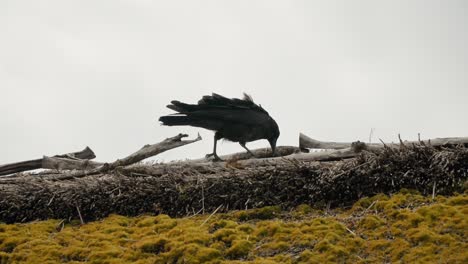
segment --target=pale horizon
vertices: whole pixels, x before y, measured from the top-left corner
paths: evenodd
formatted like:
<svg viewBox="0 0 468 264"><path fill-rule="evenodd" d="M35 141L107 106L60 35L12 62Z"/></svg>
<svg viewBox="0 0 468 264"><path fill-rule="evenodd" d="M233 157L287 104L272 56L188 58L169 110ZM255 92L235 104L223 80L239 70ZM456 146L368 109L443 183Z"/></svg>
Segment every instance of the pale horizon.
<svg viewBox="0 0 468 264"><path fill-rule="evenodd" d="M182 133L194 138L200 133L202 141L168 151L153 158L159 161L202 157L213 150L213 132L198 128L160 126L158 117L174 112L165 107L172 99L194 104L204 95L214 92L229 97L241 98L244 91L264 107L277 122L282 132L277 145L297 145L300 132L318 140L350 142L358 140L368 142L369 134L373 128L372 141L397 142L399 133L404 140L416 140L419 132L422 139L468 136L468 124L464 121L468 108L468 15L468 2L464 1L235 1L73 1L63 0L39 1L0 1L0 83L2 98L0 132L0 164L77 151L89 146L97 156L96 160L106 162L127 156L142 147ZM244 151L237 143L219 142L218 155ZM266 140L247 144L250 149L270 146Z"/></svg>

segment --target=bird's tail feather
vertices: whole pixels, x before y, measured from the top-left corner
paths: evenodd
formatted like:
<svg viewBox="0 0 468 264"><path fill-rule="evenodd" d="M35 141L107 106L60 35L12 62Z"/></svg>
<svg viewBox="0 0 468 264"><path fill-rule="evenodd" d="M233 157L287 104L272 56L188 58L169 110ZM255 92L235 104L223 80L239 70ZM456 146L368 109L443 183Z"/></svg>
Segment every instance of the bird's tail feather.
<svg viewBox="0 0 468 264"><path fill-rule="evenodd" d="M172 126L191 125L192 125L193 121L192 118L189 117L185 115L169 115L167 116L161 116L159 119L159 121L163 123L163 125Z"/></svg>

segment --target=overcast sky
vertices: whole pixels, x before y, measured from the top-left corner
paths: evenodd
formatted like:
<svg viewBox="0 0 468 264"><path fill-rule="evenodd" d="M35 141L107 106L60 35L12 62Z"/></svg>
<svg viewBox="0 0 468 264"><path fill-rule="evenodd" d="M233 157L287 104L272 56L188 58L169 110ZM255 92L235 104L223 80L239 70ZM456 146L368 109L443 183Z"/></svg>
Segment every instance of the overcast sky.
<svg viewBox="0 0 468 264"><path fill-rule="evenodd" d="M368 140L370 129L374 128L373 140L396 141L398 132L406 139L416 139L419 132L423 138L468 136L468 74L468 1L431 0L347 1L218 1L143 1L129 0L71 1L1 0L0 5L0 164L81 150L88 145L95 151L98 161L112 161L130 154L146 144L155 143L182 132L194 137L200 131L202 141L161 154L158 159L163 161L201 157L212 150L212 132L197 128L160 126L157 117L173 112L165 107L173 99L195 104L202 95L214 92L230 97L241 97L243 92L248 93L276 119L282 132L277 145L297 145L299 131L319 140L343 141ZM219 153L225 154L244 150L237 144L225 142L218 145ZM252 148L269 146L267 140L247 144Z"/></svg>

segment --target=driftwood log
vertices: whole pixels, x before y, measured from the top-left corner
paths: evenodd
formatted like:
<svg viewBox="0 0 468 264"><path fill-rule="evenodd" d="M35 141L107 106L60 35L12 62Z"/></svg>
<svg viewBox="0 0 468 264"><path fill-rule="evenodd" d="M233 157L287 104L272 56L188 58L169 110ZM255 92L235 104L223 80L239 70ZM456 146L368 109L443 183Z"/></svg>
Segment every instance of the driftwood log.
<svg viewBox="0 0 468 264"><path fill-rule="evenodd" d="M442 147L416 143L398 147L382 147L379 152L363 151L359 153L349 153L353 158L331 162L319 162L302 159L280 157L264 159L260 162L249 162L249 160L233 160L217 163L181 163L168 166L161 164L136 164L129 166L118 166L111 170L104 171L90 177L70 178L59 180L51 180L62 174L45 174L41 177L23 175L13 182L3 182L0 186L0 222L20 222L49 218L95 220L113 213L132 216L142 214L168 214L172 216L182 216L191 215L202 210L206 212L221 211L261 207L269 205L278 205L288 209L301 204L308 204L318 207L349 205L361 197L382 193L390 194L403 188L414 189L428 195L449 194L465 190L468 174L468 150L462 145L449 145ZM301 153L291 155L307 155L316 153Z"/></svg>
<svg viewBox="0 0 468 264"><path fill-rule="evenodd" d="M55 167L50 167L44 159L45 158L38 159L8 164L4 165L0 165L0 175L6 175L15 173L43 168L48 169L52 169ZM84 150L76 152L54 156L53 158L61 159L76 160L86 160L93 159L96 157L93 151L87 146ZM43 163L46 162L46 164Z"/></svg>
<svg viewBox="0 0 468 264"><path fill-rule="evenodd" d="M462 145L468 148L468 137L452 137L450 138L440 138L424 140L412 141L402 141L400 138L398 143L381 144L377 143L365 144L367 148L372 150L379 149L385 147L400 147L403 145L419 144L423 144L430 145L435 147L444 146L451 146ZM356 142L349 143L343 142L331 142L321 141L313 139L302 133L300 133L299 140L299 148L304 149L308 148L317 149L344 149L351 148Z"/></svg>

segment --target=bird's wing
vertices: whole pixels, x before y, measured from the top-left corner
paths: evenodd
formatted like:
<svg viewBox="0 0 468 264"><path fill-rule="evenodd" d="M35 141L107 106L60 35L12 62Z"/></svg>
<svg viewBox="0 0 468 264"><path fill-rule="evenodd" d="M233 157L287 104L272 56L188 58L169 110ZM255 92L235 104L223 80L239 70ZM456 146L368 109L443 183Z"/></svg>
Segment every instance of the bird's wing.
<svg viewBox="0 0 468 264"><path fill-rule="evenodd" d="M198 111L187 113L187 116L199 119L209 120L239 124L252 125L260 125L270 120L270 118L267 113L246 108L224 108L214 107L212 108L202 109Z"/></svg>
<svg viewBox="0 0 468 264"><path fill-rule="evenodd" d="M260 112L268 115L267 111L260 106L255 104L250 96L244 93L244 98L240 99L234 98L230 99L215 93L210 96L203 96L198 102L198 104L187 104L176 100L172 101L170 105L166 106L171 109L180 113L189 113L197 111L205 110L210 111L216 110L221 111L224 109L235 110L250 110L256 112Z"/></svg>

